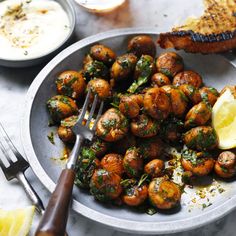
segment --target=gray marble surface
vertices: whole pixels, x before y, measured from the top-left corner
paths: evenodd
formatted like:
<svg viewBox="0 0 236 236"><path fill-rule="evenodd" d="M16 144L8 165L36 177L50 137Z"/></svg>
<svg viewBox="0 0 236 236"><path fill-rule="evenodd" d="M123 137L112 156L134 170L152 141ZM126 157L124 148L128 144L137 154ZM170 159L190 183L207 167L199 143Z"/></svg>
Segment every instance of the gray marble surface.
<svg viewBox="0 0 236 236"><path fill-rule="evenodd" d="M203 3L199 0L129 0L127 4L115 12L104 15L99 15L88 13L74 3L77 13L76 40L101 32L117 28L132 27L156 27L157 32L166 31L176 24L182 21L188 16L193 14L197 15L201 14ZM24 105L24 98L28 88L35 76L43 66L37 66L39 67L20 69L14 69L0 67L0 120L5 126L7 131L19 150L23 152L20 140L20 119L22 112L22 108ZM70 236L98 235L105 236L110 236L133 235L116 231L93 222L71 211L67 230ZM16 181L7 182L3 174L0 170L0 208L6 209L10 209L27 206L31 204L21 187ZM235 225L236 211L234 211L222 219L216 222L188 232L173 234L175 236L214 236L232 236L236 235L236 229ZM46 204L48 200L49 194L45 188L41 184L29 168L26 173L28 178ZM30 234L33 235L40 218L36 213L34 219Z"/></svg>

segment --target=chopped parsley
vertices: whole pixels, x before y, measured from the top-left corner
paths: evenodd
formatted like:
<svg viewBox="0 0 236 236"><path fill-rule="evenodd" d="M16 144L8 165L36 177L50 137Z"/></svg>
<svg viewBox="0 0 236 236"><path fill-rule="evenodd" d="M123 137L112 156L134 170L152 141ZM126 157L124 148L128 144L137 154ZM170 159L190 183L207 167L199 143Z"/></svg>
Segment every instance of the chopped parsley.
<svg viewBox="0 0 236 236"><path fill-rule="evenodd" d="M49 132L51 133L47 135L49 141L54 145L55 144L54 137L54 133L53 132Z"/></svg>

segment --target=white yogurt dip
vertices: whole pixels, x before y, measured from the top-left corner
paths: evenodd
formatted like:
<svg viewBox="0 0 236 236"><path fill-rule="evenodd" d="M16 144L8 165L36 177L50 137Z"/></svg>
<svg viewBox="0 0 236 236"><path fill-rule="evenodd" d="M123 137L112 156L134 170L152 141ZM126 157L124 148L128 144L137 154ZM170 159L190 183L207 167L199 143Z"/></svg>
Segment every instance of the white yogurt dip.
<svg viewBox="0 0 236 236"><path fill-rule="evenodd" d="M0 3L0 58L11 60L20 60L29 59L42 56L56 48L66 39L70 31L69 19L66 13L61 6L57 2L49 0L6 0Z"/></svg>

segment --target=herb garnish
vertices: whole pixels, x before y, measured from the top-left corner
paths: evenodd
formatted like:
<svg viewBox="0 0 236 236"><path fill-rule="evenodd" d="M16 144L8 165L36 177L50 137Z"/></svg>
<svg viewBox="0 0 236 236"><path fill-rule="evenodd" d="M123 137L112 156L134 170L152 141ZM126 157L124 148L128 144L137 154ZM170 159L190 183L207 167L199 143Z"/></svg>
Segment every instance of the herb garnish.
<svg viewBox="0 0 236 236"><path fill-rule="evenodd" d="M51 133L47 135L49 141L54 145L55 144L54 137L54 133L53 132L49 132Z"/></svg>

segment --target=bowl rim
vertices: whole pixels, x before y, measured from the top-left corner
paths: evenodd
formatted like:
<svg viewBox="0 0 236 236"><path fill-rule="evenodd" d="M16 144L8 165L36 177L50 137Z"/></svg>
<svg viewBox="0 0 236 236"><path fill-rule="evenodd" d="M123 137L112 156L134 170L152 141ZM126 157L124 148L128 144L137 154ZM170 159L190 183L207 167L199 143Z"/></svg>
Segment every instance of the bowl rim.
<svg viewBox="0 0 236 236"><path fill-rule="evenodd" d="M55 184L47 174L39 162L37 157L34 151L30 135L30 127L31 109L38 89L48 74L55 66L72 53L88 45L99 41L105 39L120 36L126 36L136 34L143 34L158 35L159 33L156 28L124 28L105 32L94 35L81 40L73 44L65 49L56 56L41 70L32 83L25 98L24 109L21 118L21 140L24 151L32 169L35 174L44 186L52 193L55 187ZM140 234L161 234L181 232L193 229L210 223L224 216L233 210L236 206L236 196L232 196L232 197L220 205L197 216L192 216L194 217L179 220L160 222L145 222L122 219L101 213L86 206L73 199L72 205L72 209L84 216L90 219L107 226L112 227L118 230Z"/></svg>
<svg viewBox="0 0 236 236"><path fill-rule="evenodd" d="M31 58L15 59L9 59L1 57L0 56L0 61L2 61L10 63L16 63L29 62L41 59L50 55L54 52L55 52L63 46L72 36L74 32L76 23L76 15L75 10L70 0L64 0L68 6L67 7L69 14L67 11L66 14L67 16L71 16L70 30L68 34L64 39L57 47L50 50L39 56L35 56ZM60 1L52 0L56 2L62 7L62 5Z"/></svg>

